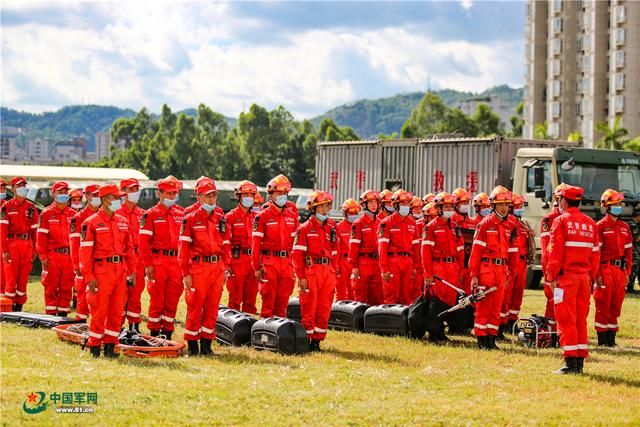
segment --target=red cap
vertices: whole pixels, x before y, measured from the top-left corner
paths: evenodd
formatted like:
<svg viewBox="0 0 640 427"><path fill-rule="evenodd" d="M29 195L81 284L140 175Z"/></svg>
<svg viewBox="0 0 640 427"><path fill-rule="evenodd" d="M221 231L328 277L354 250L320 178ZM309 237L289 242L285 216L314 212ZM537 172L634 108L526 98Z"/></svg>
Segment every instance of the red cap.
<svg viewBox="0 0 640 427"><path fill-rule="evenodd" d="M84 193L87 194L93 194L99 192L100 186L96 184L89 184L91 185L87 185L84 189Z"/></svg>
<svg viewBox="0 0 640 427"><path fill-rule="evenodd" d="M159 190L168 191L179 191L182 187L182 183L178 179L171 175L163 179L159 180L157 186Z"/></svg>
<svg viewBox="0 0 640 427"><path fill-rule="evenodd" d="M198 188L196 190L197 194L209 194L213 192L217 192L217 189L215 184L212 179L211 181L202 182Z"/></svg>
<svg viewBox="0 0 640 427"><path fill-rule="evenodd" d="M112 183L111 183L103 185L99 189L99 197L104 197L104 196L112 194L117 196L120 197L124 195L119 189L117 185Z"/></svg>
<svg viewBox="0 0 640 427"><path fill-rule="evenodd" d="M14 177L10 180L10 184L13 186L23 183L27 184L27 180L23 177Z"/></svg>
<svg viewBox="0 0 640 427"><path fill-rule="evenodd" d="M82 191L79 189L74 189L69 192L69 197L72 198L81 198L82 196Z"/></svg>
<svg viewBox="0 0 640 427"><path fill-rule="evenodd" d="M60 191L65 189L69 190L69 186L66 182L62 181L58 181L53 184L51 189L53 192L58 191Z"/></svg>
<svg viewBox="0 0 640 427"><path fill-rule="evenodd" d="M209 183L214 183L213 179L208 177L202 176L196 181L195 186L195 190L197 194L199 188L204 184Z"/></svg>
<svg viewBox="0 0 640 427"><path fill-rule="evenodd" d="M130 179L125 179L120 181L120 189L123 190L126 188L128 188L136 186L140 186L139 182L137 179L133 178L128 178Z"/></svg>
<svg viewBox="0 0 640 427"><path fill-rule="evenodd" d="M6 180L2 179L0 179L0 186L7 186L8 184Z"/></svg>
<svg viewBox="0 0 640 427"><path fill-rule="evenodd" d="M569 200L577 201L582 200L582 198L584 194L584 189L580 187L568 185L562 189L561 196Z"/></svg>

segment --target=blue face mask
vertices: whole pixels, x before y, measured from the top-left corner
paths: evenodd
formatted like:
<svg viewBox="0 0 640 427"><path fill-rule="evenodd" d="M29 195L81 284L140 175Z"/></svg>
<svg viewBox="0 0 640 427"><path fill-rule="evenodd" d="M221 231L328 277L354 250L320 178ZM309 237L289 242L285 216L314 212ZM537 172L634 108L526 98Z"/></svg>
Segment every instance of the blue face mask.
<svg viewBox="0 0 640 427"><path fill-rule="evenodd" d="M110 205L109 206L109 211L110 209L113 213L114 212L120 209L122 205L122 203L120 199L115 199L117 200L112 200Z"/></svg>
<svg viewBox="0 0 640 427"><path fill-rule="evenodd" d="M28 192L29 191L27 187L20 187L15 190L16 195L23 198L27 196Z"/></svg>
<svg viewBox="0 0 640 427"><path fill-rule="evenodd" d="M327 220L328 216L329 215L324 215L317 213L315 215L318 221L322 222L321 223Z"/></svg>
<svg viewBox="0 0 640 427"><path fill-rule="evenodd" d="M284 207L287 201L287 196L285 195L281 195L276 198L275 203L278 207Z"/></svg>
<svg viewBox="0 0 640 427"><path fill-rule="evenodd" d="M6 197L7 196L6 193L2 192L4 193L0 193L0 200L4 200Z"/></svg>
<svg viewBox="0 0 640 427"><path fill-rule="evenodd" d="M490 214L491 213L491 209L489 208L484 208L482 209L481 209L479 214L483 217L484 217Z"/></svg>
<svg viewBox="0 0 640 427"><path fill-rule="evenodd" d="M57 203L68 203L69 199L69 195L65 194L60 194L55 197Z"/></svg>
<svg viewBox="0 0 640 427"><path fill-rule="evenodd" d="M213 211L215 209L216 205L215 203L213 204L209 204L201 203L201 206L205 212L209 213Z"/></svg>
<svg viewBox="0 0 640 427"><path fill-rule="evenodd" d="M347 216L347 220L349 223L353 223L358 217L358 215L349 215Z"/></svg>
<svg viewBox="0 0 640 427"><path fill-rule="evenodd" d="M442 216L446 219L451 219L449 218L453 217L454 211L443 211Z"/></svg>
<svg viewBox="0 0 640 427"><path fill-rule="evenodd" d="M523 208L513 209L513 214L518 217L522 217L523 213L524 215L524 210Z"/></svg>
<svg viewBox="0 0 640 427"><path fill-rule="evenodd" d="M458 208L459 213L463 214L467 214L469 210L469 205L460 205Z"/></svg>
<svg viewBox="0 0 640 427"><path fill-rule="evenodd" d="M128 192L126 196L129 201L133 203L137 203L139 200L141 193L140 189L139 191L130 193L129 194Z"/></svg>
<svg viewBox="0 0 640 427"><path fill-rule="evenodd" d="M619 216L622 214L623 208L622 206L611 206L610 209L610 213L614 216Z"/></svg>
<svg viewBox="0 0 640 427"><path fill-rule="evenodd" d="M101 206L101 199L98 197L93 197L89 202L91 206L97 208Z"/></svg>
<svg viewBox="0 0 640 427"><path fill-rule="evenodd" d="M408 206L399 206L399 207L398 211L399 215L404 216L408 215L410 212L410 207Z"/></svg>
<svg viewBox="0 0 640 427"><path fill-rule="evenodd" d="M178 200L178 197L176 197L176 198L172 200L168 199L163 199L162 202L165 207L170 208L176 204Z"/></svg>
<svg viewBox="0 0 640 427"><path fill-rule="evenodd" d="M242 206L246 208L250 208L253 206L254 202L254 201L253 197L242 197L241 202Z"/></svg>
<svg viewBox="0 0 640 427"><path fill-rule="evenodd" d="M395 208L393 206L385 205L384 207L387 211L391 213L395 212Z"/></svg>

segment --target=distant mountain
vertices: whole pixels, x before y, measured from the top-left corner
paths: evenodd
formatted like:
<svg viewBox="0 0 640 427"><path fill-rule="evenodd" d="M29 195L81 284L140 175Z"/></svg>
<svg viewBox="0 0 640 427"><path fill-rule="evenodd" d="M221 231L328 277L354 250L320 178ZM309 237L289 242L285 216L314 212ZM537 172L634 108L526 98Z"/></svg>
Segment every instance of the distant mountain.
<svg viewBox="0 0 640 427"><path fill-rule="evenodd" d="M399 134L403 124L425 94L424 92L414 92L391 97L372 100L361 100L334 108L319 116L312 119L313 124L318 125L324 117L332 118L338 125L351 127L361 138L375 138L381 133L389 135L395 132ZM492 97L500 98L503 103L513 111L517 105L523 98L523 88L511 88L506 85L501 85L486 90L480 93L465 92L448 89L434 91L443 101L447 105L451 107L460 102L472 100L488 100Z"/></svg>

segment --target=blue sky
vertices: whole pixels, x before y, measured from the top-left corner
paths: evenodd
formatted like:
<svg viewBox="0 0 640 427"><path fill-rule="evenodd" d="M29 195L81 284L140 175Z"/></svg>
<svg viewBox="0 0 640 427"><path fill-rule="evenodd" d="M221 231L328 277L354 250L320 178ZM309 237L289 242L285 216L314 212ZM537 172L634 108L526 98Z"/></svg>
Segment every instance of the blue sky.
<svg viewBox="0 0 640 427"><path fill-rule="evenodd" d="M88 103L158 111L164 102L174 109L194 107L202 102L227 115L234 116L254 102L272 108L281 104L299 117L309 117L357 99L385 97L399 93L444 88L479 91L498 84L523 85L525 3L480 1L400 2L227 2L149 1L55 1L3 0L1 20L2 40L2 105L29 111L49 111L65 105Z"/></svg>

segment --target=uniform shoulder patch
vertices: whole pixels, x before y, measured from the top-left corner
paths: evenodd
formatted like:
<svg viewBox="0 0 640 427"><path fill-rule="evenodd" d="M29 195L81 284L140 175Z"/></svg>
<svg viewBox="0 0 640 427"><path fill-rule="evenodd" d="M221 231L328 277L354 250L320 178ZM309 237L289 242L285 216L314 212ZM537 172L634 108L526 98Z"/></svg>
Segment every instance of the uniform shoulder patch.
<svg viewBox="0 0 640 427"><path fill-rule="evenodd" d="M385 231L386 225L386 223L380 223L378 232L379 236L383 236Z"/></svg>
<svg viewBox="0 0 640 427"><path fill-rule="evenodd" d="M89 224L83 223L81 229L81 237L83 241L86 237L86 234L88 225Z"/></svg>
<svg viewBox="0 0 640 427"><path fill-rule="evenodd" d="M73 234L75 232L77 227L76 222L77 224L77 220L74 216L70 221L70 230Z"/></svg>
<svg viewBox="0 0 640 427"><path fill-rule="evenodd" d="M140 221L140 226L141 228L145 226L148 214L146 213L144 213L141 218Z"/></svg>
<svg viewBox="0 0 640 427"><path fill-rule="evenodd" d="M351 228L350 237L352 238L356 237L356 228L355 224L351 226Z"/></svg>
<svg viewBox="0 0 640 427"><path fill-rule="evenodd" d="M428 232L428 227L429 226L425 225L422 232L422 236L421 236L423 240L427 238L426 237Z"/></svg>
<svg viewBox="0 0 640 427"><path fill-rule="evenodd" d="M185 217L182 221L181 225L180 234L181 234L185 231L187 223L187 218Z"/></svg>

